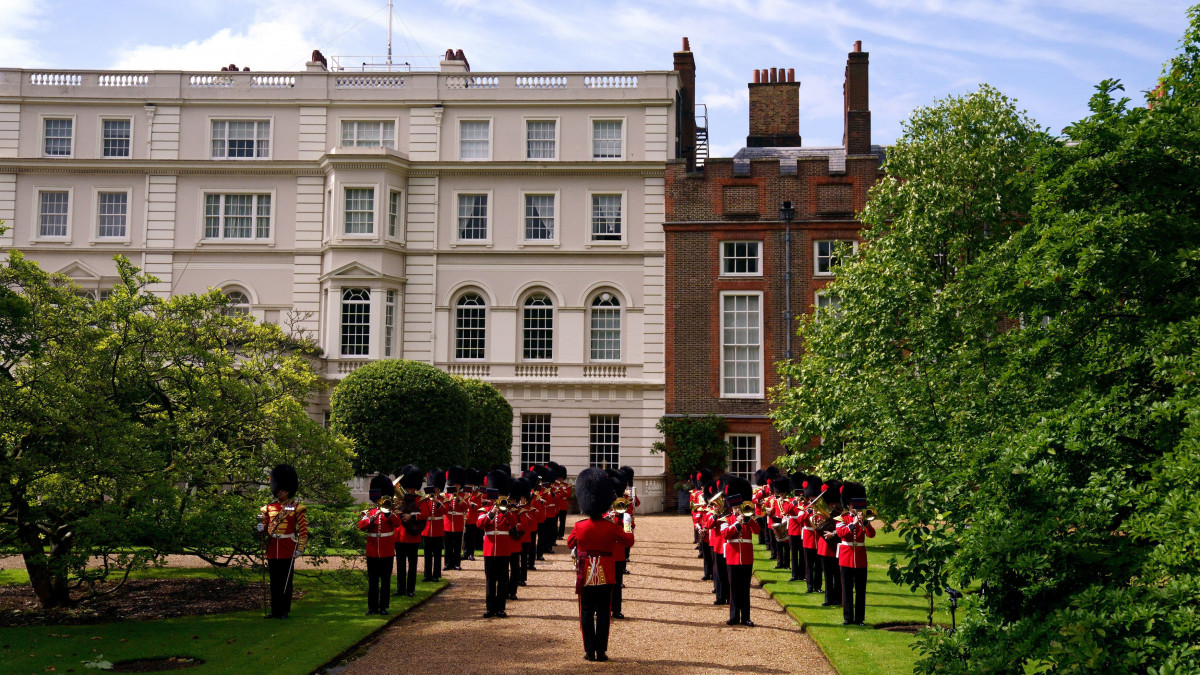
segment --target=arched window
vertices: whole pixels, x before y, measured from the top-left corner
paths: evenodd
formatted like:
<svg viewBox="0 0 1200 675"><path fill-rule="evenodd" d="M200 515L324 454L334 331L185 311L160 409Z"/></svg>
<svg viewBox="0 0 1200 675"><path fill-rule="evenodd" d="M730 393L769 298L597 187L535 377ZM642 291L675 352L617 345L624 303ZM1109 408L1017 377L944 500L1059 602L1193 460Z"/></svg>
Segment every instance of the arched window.
<svg viewBox="0 0 1200 675"><path fill-rule="evenodd" d="M602 292L593 299L590 309L590 359L594 361L605 360L618 362L621 358L621 310L619 301L612 293Z"/></svg>
<svg viewBox="0 0 1200 675"><path fill-rule="evenodd" d="M525 300L523 310L523 358L529 360L548 360L553 358L553 302L545 293L535 293Z"/></svg>
<svg viewBox="0 0 1200 675"><path fill-rule="evenodd" d="M246 293L240 290L229 290L224 293L228 303L221 312L227 315L232 315L236 314L249 315L250 311L250 300Z"/></svg>
<svg viewBox="0 0 1200 675"><path fill-rule="evenodd" d="M349 356L367 356L369 351L370 331L370 290L361 288L346 288L342 294L341 317L341 354Z"/></svg>
<svg viewBox="0 0 1200 675"><path fill-rule="evenodd" d="M475 293L466 293L457 300L455 311L455 358L461 360L485 358L486 337L486 303L480 295Z"/></svg>

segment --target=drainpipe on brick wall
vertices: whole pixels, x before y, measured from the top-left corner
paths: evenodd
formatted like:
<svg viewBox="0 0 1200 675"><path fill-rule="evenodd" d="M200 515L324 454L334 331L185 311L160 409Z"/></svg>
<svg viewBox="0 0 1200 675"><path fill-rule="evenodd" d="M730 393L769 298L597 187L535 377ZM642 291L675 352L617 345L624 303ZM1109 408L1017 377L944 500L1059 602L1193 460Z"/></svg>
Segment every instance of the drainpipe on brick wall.
<svg viewBox="0 0 1200 675"><path fill-rule="evenodd" d="M784 201L781 205L779 211L780 218L785 224L785 267L785 359L790 362L792 358L792 322L793 318L791 308L792 281L791 268L791 241L790 224L796 215L791 201ZM790 389L790 375L785 380L785 387Z"/></svg>

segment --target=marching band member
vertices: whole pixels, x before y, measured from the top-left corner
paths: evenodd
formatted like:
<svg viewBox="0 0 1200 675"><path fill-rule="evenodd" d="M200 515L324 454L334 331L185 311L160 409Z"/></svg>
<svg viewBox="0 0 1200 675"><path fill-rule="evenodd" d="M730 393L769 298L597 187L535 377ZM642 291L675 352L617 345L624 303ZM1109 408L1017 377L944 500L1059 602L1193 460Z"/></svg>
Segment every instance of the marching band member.
<svg viewBox="0 0 1200 675"><path fill-rule="evenodd" d="M772 482L772 517L773 524L783 524L790 529L791 525L787 513L791 502L790 497L791 486L789 477L785 475L779 475ZM776 539L776 558L775 569L788 569L791 551L790 541Z"/></svg>
<svg viewBox="0 0 1200 675"><path fill-rule="evenodd" d="M787 525L790 555L790 566L791 572L790 581L806 580L806 562L804 556L803 538L804 516L804 503L802 497L807 478L805 474L797 472L791 475L789 479L789 486L794 496L786 501Z"/></svg>
<svg viewBox="0 0 1200 675"><path fill-rule="evenodd" d="M592 468L581 472L576 482L575 491L581 512L588 518L576 522L567 539L567 546L571 549L576 562L576 592L579 596L581 630L586 661L607 661L610 604L615 591L616 567L614 561L615 553L634 544L632 529L616 525L603 517L614 500L613 482L604 470Z"/></svg>
<svg viewBox="0 0 1200 675"><path fill-rule="evenodd" d="M712 550L713 562L713 576L715 598L713 604L718 605L727 604L729 600L728 591L728 575L724 536L721 530L721 522L727 512L724 505L725 497L724 490L728 477L723 476L712 483L712 495L709 499L710 504L714 502L714 497L721 497L705 517L704 526L708 531L709 543Z"/></svg>
<svg viewBox="0 0 1200 675"><path fill-rule="evenodd" d="M476 522L483 535L484 568L486 581L486 609L483 618L506 617L506 599L508 595L509 567L511 551L516 544L510 533L517 525L517 520L505 497L505 504L499 501L508 490L508 476L500 471L493 471L484 478L486 499L481 503L481 512Z"/></svg>
<svg viewBox="0 0 1200 675"><path fill-rule="evenodd" d="M865 603L865 591L867 576L867 558L864 538L876 536L872 522L864 518L862 510L866 505L866 489L859 483L847 482L841 488L841 500L846 509L836 528L836 533L842 540L837 547L842 591L843 625L864 625Z"/></svg>
<svg viewBox="0 0 1200 675"><path fill-rule="evenodd" d="M835 480L830 480L821 485L826 503L830 510L830 517L826 518L818 514L814 514L813 519L817 537L817 553L821 560L825 590L823 606L837 606L841 604L841 589L837 555L839 539L836 533L836 521L841 512L840 496L839 492L841 483Z"/></svg>
<svg viewBox="0 0 1200 675"><path fill-rule="evenodd" d="M754 490L751 500L755 507L755 518L759 523L760 529L758 537L758 544L770 547L768 540L770 533L766 519L766 512L764 508L764 503L771 494L765 469L758 469L755 473Z"/></svg>
<svg viewBox="0 0 1200 675"><path fill-rule="evenodd" d="M557 474L555 470L547 464L543 466L539 472L542 477L543 485L543 502L544 532L539 536L539 540L543 542L542 555L555 553L554 548L557 542L558 510L558 497L559 487L556 483Z"/></svg>
<svg viewBox="0 0 1200 675"><path fill-rule="evenodd" d="M709 532L705 524L707 513L706 507L701 507L692 512L694 528L698 533L698 537L700 549L700 554L703 560L703 575L701 580L713 580L714 562L713 552L709 538ZM706 504L711 495L711 489L713 480L711 473L707 470L702 470L696 473L696 482L698 490L697 504Z"/></svg>
<svg viewBox="0 0 1200 675"><path fill-rule="evenodd" d="M704 501L701 486L701 473L697 472L689 476L688 483L690 485L689 494L689 510L693 525L693 542L697 551L697 557L703 557L703 553L701 550L698 521L700 514L698 509L702 506Z"/></svg>
<svg viewBox="0 0 1200 675"><path fill-rule="evenodd" d="M408 465L401 472L401 476L393 483L401 488L397 508L401 515L401 524L395 544L397 589L395 595L415 596L418 549L426 522L432 513L432 507L428 500L422 499L419 491L423 481L423 472L414 466Z"/></svg>
<svg viewBox="0 0 1200 675"><path fill-rule="evenodd" d="M513 540L510 550L510 572L508 588L508 600L517 600L517 586L527 584L523 558L526 537L530 524L525 502L529 494L529 482L522 478L516 478L510 480L509 487L510 511L513 512L515 523L511 532Z"/></svg>
<svg viewBox="0 0 1200 675"><path fill-rule="evenodd" d="M394 547L395 530L401 526L400 515L394 511L394 487L388 476L378 475L371 479L369 490L369 500L376 506L363 512L357 528L366 532L366 559L368 582L367 615L388 614L390 585Z"/></svg>
<svg viewBox="0 0 1200 675"><path fill-rule="evenodd" d="M818 535L813 523L814 510L813 506L819 498L823 498L820 477L814 474L807 476L803 486L803 494L806 506L802 516L802 543L806 566L806 593L817 593L822 591L822 562L817 550L818 546Z"/></svg>
<svg viewBox="0 0 1200 675"><path fill-rule="evenodd" d="M261 521L258 525L258 531L265 538L267 564L270 580L271 609L264 618L287 619L290 613L293 591L292 577L294 570L294 561L303 551L307 544L308 536L305 506L295 501L295 495L298 489L298 476L295 468L288 464L280 464L270 472L270 491L277 500L261 508Z"/></svg>
<svg viewBox="0 0 1200 675"><path fill-rule="evenodd" d="M636 530L636 508L640 506L640 498L636 496L636 490L634 481L635 475L634 468L627 466L621 466L619 469L625 484L625 489L622 493L618 493L618 496L625 495L629 500L629 506L628 510L629 520L633 529ZM622 571L622 578L628 574L628 565L631 553L631 547L627 547L625 554L625 565Z"/></svg>
<svg viewBox="0 0 1200 675"><path fill-rule="evenodd" d="M478 489L485 479L483 472L469 467L466 471L467 476L468 510L464 532L462 554L462 560L475 561L475 551L482 549L483 539L482 533L476 523L482 510L481 505L485 495Z"/></svg>
<svg viewBox="0 0 1200 675"><path fill-rule="evenodd" d="M749 482L739 476L731 476L726 486L726 503L730 508L730 513L720 521L721 532L726 543L725 556L729 582L729 618L727 625L743 624L750 627L754 625L750 618L750 585L754 557L753 538L761 528L751 509L749 515L741 511L741 505L751 503L752 488Z"/></svg>
<svg viewBox="0 0 1200 675"><path fill-rule="evenodd" d="M781 475L778 467L771 465L765 471L765 477L768 488L765 498L764 509L766 516L766 526L769 533L779 521L776 517L777 510L777 501L781 494L776 492L773 486ZM767 538L767 542L770 553L770 559L777 561L780 545L777 538L772 535Z"/></svg>
<svg viewBox="0 0 1200 675"><path fill-rule="evenodd" d="M446 483L446 474L439 469L433 469L425 476L426 484L426 502L431 506L422 535L424 566L423 581L439 581L442 569L442 554L444 547L444 534L445 498L442 492Z"/></svg>
<svg viewBox="0 0 1200 675"><path fill-rule="evenodd" d="M570 498L574 487L566 480L568 475L566 467L552 461L548 464L555 470L556 483L560 486L557 498L557 513L558 519L557 534L557 538L561 539L566 536L565 527L566 519L570 506Z"/></svg>
<svg viewBox="0 0 1200 675"><path fill-rule="evenodd" d="M471 510L470 497L463 490L467 472L461 467L455 465L445 472L445 491L447 495L443 520L445 551L445 570L461 570L461 560L466 520Z"/></svg>

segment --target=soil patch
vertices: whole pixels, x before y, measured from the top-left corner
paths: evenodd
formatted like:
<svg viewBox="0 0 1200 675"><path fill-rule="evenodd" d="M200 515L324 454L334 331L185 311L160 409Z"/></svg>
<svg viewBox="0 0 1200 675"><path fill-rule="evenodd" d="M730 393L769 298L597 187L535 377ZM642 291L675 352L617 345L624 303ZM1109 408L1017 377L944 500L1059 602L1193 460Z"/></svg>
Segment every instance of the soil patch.
<svg viewBox="0 0 1200 675"><path fill-rule="evenodd" d="M156 672L187 669L203 664L203 660L196 658L181 656L152 659L138 659L118 662L113 665L109 672Z"/></svg>
<svg viewBox="0 0 1200 675"><path fill-rule="evenodd" d="M913 634L917 634L923 629L929 627L927 623L920 622L916 623L886 622L874 624L874 629ZM950 626L942 624L934 624L934 628L950 629Z"/></svg>
<svg viewBox="0 0 1200 675"><path fill-rule="evenodd" d="M32 589L27 585L0 585L0 627L39 625L78 625L133 620L149 620L184 616L214 614L262 608L263 584L256 582L245 584L222 578L194 578L190 579L138 579L129 581L113 595L99 597L73 607L41 610ZM296 598L304 594L297 589Z"/></svg>

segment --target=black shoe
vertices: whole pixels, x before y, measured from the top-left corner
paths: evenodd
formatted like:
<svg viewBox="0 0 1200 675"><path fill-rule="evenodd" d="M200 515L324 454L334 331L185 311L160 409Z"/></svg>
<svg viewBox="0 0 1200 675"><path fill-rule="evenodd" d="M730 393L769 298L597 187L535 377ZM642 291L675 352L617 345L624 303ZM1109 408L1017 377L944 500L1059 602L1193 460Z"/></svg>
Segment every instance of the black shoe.
<svg viewBox="0 0 1200 675"><path fill-rule="evenodd" d="M587 661L595 661L596 659L595 654L592 652L586 652L584 658Z"/></svg>
<svg viewBox="0 0 1200 675"><path fill-rule="evenodd" d="M407 595L408 594L404 591L397 590L394 594L393 592L393 597L398 597Z"/></svg>
<svg viewBox="0 0 1200 675"><path fill-rule="evenodd" d="M368 610L365 614L365 616L369 616L374 615L377 613L375 610Z"/></svg>
<svg viewBox="0 0 1200 675"><path fill-rule="evenodd" d="M289 614L286 613L278 616L277 617L277 618L286 620L287 619L289 618Z"/></svg>
<svg viewBox="0 0 1200 675"><path fill-rule="evenodd" d="M482 616L482 618L492 618L495 614L494 612L488 611L489 612L485 612Z"/></svg>
<svg viewBox="0 0 1200 675"><path fill-rule="evenodd" d="M866 626L865 622L859 621L861 622L857 622L854 624L861 627L865 627Z"/></svg>
<svg viewBox="0 0 1200 675"><path fill-rule="evenodd" d="M717 605L723 604L719 598L714 600L712 604Z"/></svg>
<svg viewBox="0 0 1200 675"><path fill-rule="evenodd" d="M522 581L517 584L522 587L527 586L527 583L523 581Z"/></svg>
<svg viewBox="0 0 1200 675"><path fill-rule="evenodd" d="M506 611L502 610L495 613L498 618L507 618L508 615L507 615Z"/></svg>
<svg viewBox="0 0 1200 675"><path fill-rule="evenodd" d="M423 577L422 580L424 582L431 582L435 581L435 579L430 577Z"/></svg>
<svg viewBox="0 0 1200 675"><path fill-rule="evenodd" d="M537 567L532 565L526 569L528 569L530 571L537 571Z"/></svg>
<svg viewBox="0 0 1200 675"><path fill-rule="evenodd" d="M847 621L844 620L842 623L843 626L855 625L853 622Z"/></svg>
<svg viewBox="0 0 1200 675"><path fill-rule="evenodd" d="M609 660L605 652L597 652L595 659L597 662L606 662Z"/></svg>
<svg viewBox="0 0 1200 675"><path fill-rule="evenodd" d="M703 576L701 580L702 581L708 581L712 580L712 577L710 576Z"/></svg>
<svg viewBox="0 0 1200 675"><path fill-rule="evenodd" d="M623 582L621 585L622 590L623 589L627 587L626 586Z"/></svg>
<svg viewBox="0 0 1200 675"><path fill-rule="evenodd" d="M620 612L615 612L613 613L612 613L611 617L615 619L625 619L624 613Z"/></svg>
<svg viewBox="0 0 1200 675"><path fill-rule="evenodd" d="M737 625L738 623L735 619L730 619L726 621L726 625L733 626L733 625Z"/></svg>
<svg viewBox="0 0 1200 675"><path fill-rule="evenodd" d="M273 619L278 618L275 614L271 613L266 613L268 614L264 614L264 619Z"/></svg>
<svg viewBox="0 0 1200 675"><path fill-rule="evenodd" d="M536 557L537 562L538 561L545 561L545 558L542 556L540 555Z"/></svg>
<svg viewBox="0 0 1200 675"><path fill-rule="evenodd" d="M794 582L799 581L803 581L805 580L799 577L792 576L789 580L789 581Z"/></svg>
<svg viewBox="0 0 1200 675"><path fill-rule="evenodd" d="M511 594L507 596L508 601L509 600L514 600L514 601L518 599L516 595L515 594Z"/></svg>
<svg viewBox="0 0 1200 675"><path fill-rule="evenodd" d="M381 609L376 612L377 614L382 615L388 615L390 612L386 609Z"/></svg>
<svg viewBox="0 0 1200 675"><path fill-rule="evenodd" d="M746 619L748 620L743 621L742 624L743 625L747 627L754 627L755 624L750 620Z"/></svg>
<svg viewBox="0 0 1200 675"><path fill-rule="evenodd" d="M415 592L411 592L407 593L408 598L409 597L415 597Z"/></svg>
<svg viewBox="0 0 1200 675"><path fill-rule="evenodd" d="M837 603L827 602L824 602L820 604L822 607L841 606Z"/></svg>

